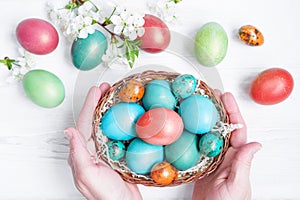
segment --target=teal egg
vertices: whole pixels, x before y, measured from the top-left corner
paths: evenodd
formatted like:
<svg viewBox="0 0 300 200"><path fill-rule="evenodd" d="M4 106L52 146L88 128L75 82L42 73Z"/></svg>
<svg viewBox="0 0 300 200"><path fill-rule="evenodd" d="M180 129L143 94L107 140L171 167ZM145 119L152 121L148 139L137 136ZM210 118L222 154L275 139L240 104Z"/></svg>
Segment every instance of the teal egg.
<svg viewBox="0 0 300 200"><path fill-rule="evenodd" d="M179 76L174 79L171 85L172 91L177 98L185 98L193 94L195 91L197 85L197 81L195 77L193 75L185 74Z"/></svg>
<svg viewBox="0 0 300 200"><path fill-rule="evenodd" d="M204 134L201 138L199 142L200 153L208 157L214 157L218 155L219 155L223 148L223 137L218 133L211 132Z"/></svg>
<svg viewBox="0 0 300 200"><path fill-rule="evenodd" d="M39 69L35 69L37 70L32 70L26 73L23 78L23 87L26 94L30 100L41 107L50 108L56 107L62 103L65 97L65 89L63 84L61 80L54 74L48 71Z"/></svg>
<svg viewBox="0 0 300 200"><path fill-rule="evenodd" d="M104 114L101 120L101 122L100 127L104 135L113 140L129 140L137 136L136 129L136 122L141 115L145 112L144 108L140 105L135 103L127 103L123 102L114 105Z"/></svg>
<svg viewBox="0 0 300 200"><path fill-rule="evenodd" d="M107 40L105 36L101 31L95 30L94 34L89 34L87 38L78 38L73 42L71 50L71 54L73 65L80 70L90 70L94 68L99 65L102 61L102 57L106 51L107 47Z"/></svg>
<svg viewBox="0 0 300 200"><path fill-rule="evenodd" d="M110 159L115 160L119 160L125 156L125 145L120 141L112 140L114 141L111 141L107 144L108 148L109 155Z"/></svg>
<svg viewBox="0 0 300 200"><path fill-rule="evenodd" d="M174 110L177 103L177 101L171 90L170 84L168 81L164 80L153 80L148 83L145 88L145 92L142 101L144 106L146 110L149 110L153 108L167 108L173 110Z"/></svg>
<svg viewBox="0 0 300 200"><path fill-rule="evenodd" d="M225 57L227 52L228 44L228 37L225 31L221 25L215 22L209 22L201 27L197 33L195 37L194 47L195 53L196 58L198 59L199 63L205 66L215 66L221 62Z"/></svg>
<svg viewBox="0 0 300 200"><path fill-rule="evenodd" d="M186 170L196 165L199 160L200 156L199 152L198 145L197 135L191 133L187 131L183 131L183 132L180 138L173 143L165 146L165 156L167 161L173 165L176 169L181 170Z"/></svg>
<svg viewBox="0 0 300 200"><path fill-rule="evenodd" d="M150 144L143 141L139 138L136 138L132 141L131 141L127 149L126 156L126 162L128 167L134 172L138 174L149 174L154 164L161 162L164 160L164 153L163 146Z"/></svg>
<svg viewBox="0 0 300 200"><path fill-rule="evenodd" d="M185 129L193 133L200 134L206 133L210 131L216 124L219 118L218 110L217 109L215 105L212 101L212 100L204 96L197 94L196 94L187 98L182 101L179 107L178 114L182 117L184 124Z"/></svg>

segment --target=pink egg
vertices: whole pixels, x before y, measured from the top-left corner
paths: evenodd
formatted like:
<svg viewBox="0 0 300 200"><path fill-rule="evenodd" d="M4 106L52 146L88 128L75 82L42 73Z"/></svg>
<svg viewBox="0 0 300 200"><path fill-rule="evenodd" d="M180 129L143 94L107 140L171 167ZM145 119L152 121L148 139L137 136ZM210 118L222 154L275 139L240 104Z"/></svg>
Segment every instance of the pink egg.
<svg viewBox="0 0 300 200"><path fill-rule="evenodd" d="M46 21L41 19L34 18L30 18L22 21L18 24L16 31L16 36L18 41L23 48L28 51L34 54L42 55L47 54L55 50L58 45L59 39L58 33L57 32L53 25Z"/></svg>
<svg viewBox="0 0 300 200"><path fill-rule="evenodd" d="M138 120L136 126L136 130L138 137L148 143L158 145L167 145L172 143L178 139L181 135L184 127L183 122L181 118L175 111L165 108L155 108L148 111L141 116Z"/></svg>

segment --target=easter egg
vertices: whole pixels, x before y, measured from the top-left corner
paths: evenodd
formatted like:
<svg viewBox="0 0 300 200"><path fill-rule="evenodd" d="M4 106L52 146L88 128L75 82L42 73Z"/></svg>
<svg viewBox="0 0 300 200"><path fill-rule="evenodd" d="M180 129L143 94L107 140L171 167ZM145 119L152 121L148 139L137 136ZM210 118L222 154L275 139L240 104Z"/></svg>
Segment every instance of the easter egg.
<svg viewBox="0 0 300 200"><path fill-rule="evenodd" d="M99 65L102 61L102 57L106 51L107 47L107 40L105 36L101 31L95 30L94 34L89 34L87 38L78 38L73 42L71 50L71 55L73 64L77 69L82 70L90 70L94 68Z"/></svg>
<svg viewBox="0 0 300 200"><path fill-rule="evenodd" d="M178 172L176 168L169 163L164 161L165 162L161 162L154 165L151 170L151 177L155 182L160 184L163 185L168 185L178 178Z"/></svg>
<svg viewBox="0 0 300 200"><path fill-rule="evenodd" d="M280 68L270 68L259 73L252 81L250 85L249 92L250 97L257 103L259 104L266 105L271 105L279 103L283 101L289 97L292 92L294 85L294 81L292 76L287 70Z"/></svg>
<svg viewBox="0 0 300 200"><path fill-rule="evenodd" d="M208 98L198 94L195 94L185 99L180 105L178 113L179 113L183 120L185 129L193 133L200 134L206 133L210 131L215 125L219 118L218 111L215 105L212 101L212 100Z"/></svg>
<svg viewBox="0 0 300 200"><path fill-rule="evenodd" d="M16 30L16 37L20 45L26 50L31 53L41 55L47 54L55 50L58 45L59 39L58 33L52 24L42 19L34 18L29 18L31 19L26 19L20 22L17 27Z"/></svg>
<svg viewBox="0 0 300 200"><path fill-rule="evenodd" d="M246 26L242 26L239 30L239 39L246 44L252 46L259 46L263 45L264 41L264 37L262 33L255 27L251 25L244 25Z"/></svg>
<svg viewBox="0 0 300 200"><path fill-rule="evenodd" d="M197 85L197 81L194 76L188 74L184 74L179 76L174 79L171 85L172 91L177 98L185 98L193 94L195 91Z"/></svg>
<svg viewBox="0 0 300 200"><path fill-rule="evenodd" d="M145 111L143 107L138 104L134 103L127 103L123 102L114 105L103 115L100 127L104 135L111 139L116 140L129 140L135 137L136 137L136 129L135 125L137 120Z"/></svg>
<svg viewBox="0 0 300 200"><path fill-rule="evenodd" d="M186 170L196 165L199 160L200 156L198 148L197 135L191 133L187 131L183 131L183 132L179 139L177 140L173 143L169 145L165 146L165 153L166 161L172 164L176 169L181 170Z"/></svg>
<svg viewBox="0 0 300 200"><path fill-rule="evenodd" d="M144 96L142 99L143 104L146 110L148 110L154 108L168 108L172 110L174 110L175 106L177 103L177 101L171 90L170 84L168 81L164 80L151 80L146 86Z"/></svg>
<svg viewBox="0 0 300 200"><path fill-rule="evenodd" d="M140 48L145 51L151 53L157 53L162 51L167 48L170 42L170 32L168 26L159 18L155 16L150 14L146 14L144 17L145 24L144 22L143 28L145 29L144 35L136 39L142 41Z"/></svg>
<svg viewBox="0 0 300 200"><path fill-rule="evenodd" d="M218 155L219 155L223 148L223 137L218 133L210 132L205 134L200 138L199 143L200 154L204 155L208 157L214 157Z"/></svg>
<svg viewBox="0 0 300 200"><path fill-rule="evenodd" d="M114 160L118 160L124 157L125 155L125 145L120 141L113 140L113 141L108 142L107 147L108 145L108 150L110 159Z"/></svg>
<svg viewBox="0 0 300 200"><path fill-rule="evenodd" d="M180 136L183 130L183 122L181 118L175 111L165 108L154 108L144 113L138 120L136 126L136 130L138 137L147 142L151 144L162 145L167 145L172 143L177 140Z"/></svg>
<svg viewBox="0 0 300 200"><path fill-rule="evenodd" d="M195 37L194 47L195 53L196 58L198 59L199 63L205 66L215 66L221 62L225 57L227 52L228 44L228 39L227 35L225 31L221 25L215 22L209 22L202 26L198 31Z"/></svg>
<svg viewBox="0 0 300 200"><path fill-rule="evenodd" d="M52 73L45 70L37 69L28 72L24 75L23 80L23 87L25 92L29 99L30 99L36 104L42 107L48 108L52 108L57 106L61 104L63 101L65 97L65 90L64 86L62 82L57 76Z"/></svg>
<svg viewBox="0 0 300 200"><path fill-rule="evenodd" d="M164 160L164 153L163 148L162 146L150 144L145 142L138 138L135 138L128 146L126 154L126 162L128 167L134 172L138 174L150 174L152 168L154 164L161 162Z"/></svg>
<svg viewBox="0 0 300 200"><path fill-rule="evenodd" d="M118 95L122 101L129 102L136 102L142 99L142 98L144 94L144 84L139 81L135 79L131 79L133 80L130 80L126 83L125 84L121 89L118 94Z"/></svg>

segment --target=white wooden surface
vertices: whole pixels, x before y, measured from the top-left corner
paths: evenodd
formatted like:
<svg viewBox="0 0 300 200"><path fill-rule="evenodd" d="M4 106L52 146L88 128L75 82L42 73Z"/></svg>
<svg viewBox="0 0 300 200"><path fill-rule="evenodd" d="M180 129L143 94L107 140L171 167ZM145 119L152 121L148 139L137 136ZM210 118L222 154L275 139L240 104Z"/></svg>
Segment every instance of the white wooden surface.
<svg viewBox="0 0 300 200"><path fill-rule="evenodd" d="M300 169L299 141L300 137L299 119L300 95L299 91L300 71L300 63L299 14L300 0L265 0L241 1L235 0L219 1L215 0L207 1L201 1L184 0L180 3L178 14L181 20L180 24L170 26L171 30L192 39L197 30L205 23L211 21L219 22L225 29L229 37L229 46L226 58L215 69L220 75L225 90L233 93L236 97L248 126L248 141L260 141L264 147L255 157L253 164L251 176L253 192L253 199L300 199ZM59 46L53 53L43 56L34 56L38 68L43 68L52 72L59 76L65 84L66 92L65 101L59 107L52 109L46 109L36 106L28 100L23 91L21 85L9 85L4 82L9 73L5 68L0 70L0 199L84 199L74 187L71 172L66 161L68 153L68 143L63 133L63 129L74 124L74 118L81 107L77 105L83 100L87 90L76 90L74 85L78 85L78 71L72 66L70 58L70 44L61 34ZM17 45L14 33L17 24L23 19L33 17L48 19L45 10L46 0L12 0L8 1L0 0L0 11L0 57L9 56L14 57L18 56ZM275 106L260 106L250 100L246 90L252 78L261 71L274 66L282 67L290 71L295 81L295 87L291 96L285 101ZM179 187L169 188L149 188L140 186L145 199L191 199L192 184ZM265 37L265 44L258 48L246 46L236 39L236 32L239 27L246 24L256 25L263 33ZM123 0L124 5L147 12L146 0ZM174 55L168 54L157 54L162 65L171 67L175 62ZM138 66L153 61L153 55L142 54ZM125 73L117 70L116 74ZM77 103L73 104L75 96ZM83 89L90 86L86 84Z"/></svg>

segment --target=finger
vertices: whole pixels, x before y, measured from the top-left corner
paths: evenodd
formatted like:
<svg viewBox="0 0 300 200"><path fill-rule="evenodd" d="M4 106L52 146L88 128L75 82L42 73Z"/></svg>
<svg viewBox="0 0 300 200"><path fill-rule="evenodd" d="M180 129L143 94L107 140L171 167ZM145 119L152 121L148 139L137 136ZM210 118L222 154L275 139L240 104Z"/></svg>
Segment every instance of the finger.
<svg viewBox="0 0 300 200"><path fill-rule="evenodd" d="M215 94L219 97L223 96L222 95L222 94L221 90L217 89L214 89Z"/></svg>
<svg viewBox="0 0 300 200"><path fill-rule="evenodd" d="M88 93L84 104L77 121L77 125L76 123L77 128L82 135L86 142L89 138L90 138L92 130L92 126L93 116L94 111L100 98L102 93L100 88L95 86L91 88Z"/></svg>
<svg viewBox="0 0 300 200"><path fill-rule="evenodd" d="M99 87L103 95L110 87L110 84L106 82L102 83Z"/></svg>
<svg viewBox="0 0 300 200"><path fill-rule="evenodd" d="M77 170L75 169L84 169L91 166L93 163L90 155L86 147L86 145L82 136L79 132L79 131L72 127L65 129L65 134L69 141L70 145L70 150L69 159L68 161L71 166L76 173Z"/></svg>
<svg viewBox="0 0 300 200"><path fill-rule="evenodd" d="M255 153L261 149L261 144L256 142L252 142L245 145L240 148L237 153L232 162L232 165L230 174L228 178L229 183L236 184L241 184L248 180L249 180L251 165L253 158Z"/></svg>
<svg viewBox="0 0 300 200"><path fill-rule="evenodd" d="M231 93L224 93L221 98L224 104L226 110L229 116L230 122L230 123L237 124L242 124L243 126L242 128L236 129L236 130L232 132L232 135L230 139L230 142L233 147L239 147L247 143L247 131L245 122L241 114L238 106L234 97Z"/></svg>

